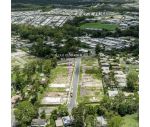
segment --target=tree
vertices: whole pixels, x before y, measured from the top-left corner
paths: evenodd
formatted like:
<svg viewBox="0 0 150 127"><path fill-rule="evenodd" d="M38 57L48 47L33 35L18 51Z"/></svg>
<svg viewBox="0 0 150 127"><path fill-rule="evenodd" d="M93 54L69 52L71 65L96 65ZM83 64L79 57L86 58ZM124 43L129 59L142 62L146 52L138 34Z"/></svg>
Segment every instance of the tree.
<svg viewBox="0 0 150 127"><path fill-rule="evenodd" d="M54 56L51 60L51 65L54 69L57 65L57 58L55 57Z"/></svg>
<svg viewBox="0 0 150 127"><path fill-rule="evenodd" d="M51 63L52 60L44 60L43 63L44 64L43 67L43 72L46 74L50 74L52 68Z"/></svg>
<svg viewBox="0 0 150 127"><path fill-rule="evenodd" d="M91 115L95 115L96 111L96 108L90 105L86 106L85 107L85 115L88 115L86 114Z"/></svg>
<svg viewBox="0 0 150 127"><path fill-rule="evenodd" d="M88 49L88 57L91 53Z"/></svg>
<svg viewBox="0 0 150 127"><path fill-rule="evenodd" d="M123 103L119 104L118 113L122 116L126 115L127 114L128 106L125 102L121 102Z"/></svg>
<svg viewBox="0 0 150 127"><path fill-rule="evenodd" d="M64 105L60 105L58 108L58 116L63 117L63 116L67 116L69 114L68 111L67 107Z"/></svg>
<svg viewBox="0 0 150 127"><path fill-rule="evenodd" d="M56 119L57 121L57 114L58 110L56 109L52 111L51 114L50 119L55 121Z"/></svg>
<svg viewBox="0 0 150 127"><path fill-rule="evenodd" d="M16 46L15 44L11 44L11 52L16 52L17 47Z"/></svg>
<svg viewBox="0 0 150 127"><path fill-rule="evenodd" d="M96 120L94 115L88 115L85 120L86 127L95 127Z"/></svg>
<svg viewBox="0 0 150 127"><path fill-rule="evenodd" d="M95 52L97 56L100 52L101 51L100 46L98 43L95 48Z"/></svg>
<svg viewBox="0 0 150 127"><path fill-rule="evenodd" d="M122 118L119 116L116 116L112 117L109 123L109 127L121 127L122 123Z"/></svg>
<svg viewBox="0 0 150 127"><path fill-rule="evenodd" d="M96 113L100 116L106 115L105 114L106 110L103 106L99 105L97 106L96 107Z"/></svg>
<svg viewBox="0 0 150 127"><path fill-rule="evenodd" d="M127 78L127 87L129 91L133 92L135 89L136 91L136 89L138 86L138 73L136 71L132 70L128 73Z"/></svg>
<svg viewBox="0 0 150 127"><path fill-rule="evenodd" d="M15 113L15 115L16 119L21 127L23 127L25 124L26 126L30 124L31 120L36 116L36 112L33 105L28 101L24 101L20 103L19 103L17 107L17 108L14 113Z"/></svg>
<svg viewBox="0 0 150 127"><path fill-rule="evenodd" d="M78 107L73 108L72 113L73 118L74 117L73 127L84 127L84 117L85 113L84 115L85 111L85 109L84 111L85 106L80 104Z"/></svg>
<svg viewBox="0 0 150 127"><path fill-rule="evenodd" d="M108 96L104 96L102 100L100 101L100 105L104 107L108 110L110 110L112 108L111 101L111 100Z"/></svg>
<svg viewBox="0 0 150 127"><path fill-rule="evenodd" d="M45 119L46 117L45 111L43 110L40 115L41 120L42 119Z"/></svg>

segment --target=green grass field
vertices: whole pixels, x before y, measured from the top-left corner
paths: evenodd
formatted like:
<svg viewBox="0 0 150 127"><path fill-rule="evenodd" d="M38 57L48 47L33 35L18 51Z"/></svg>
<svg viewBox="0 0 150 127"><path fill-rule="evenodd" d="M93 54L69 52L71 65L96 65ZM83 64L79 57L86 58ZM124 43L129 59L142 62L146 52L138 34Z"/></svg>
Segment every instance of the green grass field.
<svg viewBox="0 0 150 127"><path fill-rule="evenodd" d="M64 78L67 77L67 72L68 72L67 68L65 68L62 66L58 66L52 70L51 73L51 82L53 82L55 78L59 75L63 76Z"/></svg>
<svg viewBox="0 0 150 127"><path fill-rule="evenodd" d="M101 79L102 77L101 73L100 72L98 67L94 67L91 69L89 69L84 72L87 74L93 75L91 76L95 79Z"/></svg>
<svg viewBox="0 0 150 127"><path fill-rule="evenodd" d="M92 66L93 64L98 63L98 62L97 58L93 57L83 57L82 60L82 64L84 64L88 66Z"/></svg>
<svg viewBox="0 0 150 127"><path fill-rule="evenodd" d="M97 22L95 23L86 23L80 26L81 29L90 28L98 29L102 29L111 30L109 31L115 30L118 26L115 24L108 24Z"/></svg>
<svg viewBox="0 0 150 127"><path fill-rule="evenodd" d="M123 123L121 127L138 127L139 125L138 118L137 114L133 114L131 115L127 115L123 117Z"/></svg>

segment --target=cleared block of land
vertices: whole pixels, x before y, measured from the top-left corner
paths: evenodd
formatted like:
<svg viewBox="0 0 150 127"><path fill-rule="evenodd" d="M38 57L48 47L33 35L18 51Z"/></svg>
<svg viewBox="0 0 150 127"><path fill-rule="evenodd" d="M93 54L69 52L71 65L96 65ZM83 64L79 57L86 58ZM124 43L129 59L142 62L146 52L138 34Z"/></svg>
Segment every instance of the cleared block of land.
<svg viewBox="0 0 150 127"><path fill-rule="evenodd" d="M57 105L66 103L68 99L68 93L70 90L70 85L71 85L73 69L74 67L72 63L74 62L73 60L69 59L70 60L63 61L63 67L62 65L58 65L55 69L52 70L50 80L51 81L48 88L47 87L47 91L46 91L44 96L41 101L41 104L44 105Z"/></svg>
<svg viewBox="0 0 150 127"><path fill-rule="evenodd" d="M44 97L42 100L41 104L50 105L55 105L62 104L66 102L67 98L63 97Z"/></svg>
<svg viewBox="0 0 150 127"><path fill-rule="evenodd" d="M50 92L46 93L46 94L41 101L41 104L44 105L56 105L65 103L67 100L67 93L63 92Z"/></svg>
<svg viewBox="0 0 150 127"><path fill-rule="evenodd" d="M103 86L102 84L100 71L98 65L98 60L95 58L89 57L85 57L87 58L83 58L81 64L82 65L81 68L80 81L78 91L78 102L91 103L99 102L103 96Z"/></svg>
<svg viewBox="0 0 150 127"><path fill-rule="evenodd" d="M40 107L38 111L39 115L40 114L44 111L46 115L50 115L52 111L56 109L56 107Z"/></svg>

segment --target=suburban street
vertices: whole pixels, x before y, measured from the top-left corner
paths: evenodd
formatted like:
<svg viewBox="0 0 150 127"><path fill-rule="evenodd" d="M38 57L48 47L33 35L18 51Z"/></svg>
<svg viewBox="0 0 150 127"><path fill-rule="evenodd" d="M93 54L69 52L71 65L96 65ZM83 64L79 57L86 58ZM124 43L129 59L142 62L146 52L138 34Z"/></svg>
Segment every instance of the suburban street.
<svg viewBox="0 0 150 127"><path fill-rule="evenodd" d="M72 97L70 97L70 103L68 103L68 109L70 112L73 108L74 107L76 106L76 102L78 87L78 83L79 79L80 69L81 58L76 58L75 69L73 77L72 86Z"/></svg>

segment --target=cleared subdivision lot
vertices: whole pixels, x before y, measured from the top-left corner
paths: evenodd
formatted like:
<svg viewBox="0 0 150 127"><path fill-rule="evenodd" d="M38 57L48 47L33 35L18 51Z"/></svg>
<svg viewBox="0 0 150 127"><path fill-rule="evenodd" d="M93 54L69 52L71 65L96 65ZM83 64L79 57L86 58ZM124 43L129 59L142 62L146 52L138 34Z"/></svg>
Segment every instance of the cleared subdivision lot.
<svg viewBox="0 0 150 127"><path fill-rule="evenodd" d="M103 87L101 79L101 75L98 64L98 60L96 58L88 57L84 57L83 59L82 57L81 65L80 76L80 80L78 90L78 103L84 102L85 103L96 103L100 101L103 96Z"/></svg>
<svg viewBox="0 0 150 127"><path fill-rule="evenodd" d="M56 105L65 104L67 103L70 90L70 87L72 79L72 75L74 67L74 61L73 59L69 59L65 61L64 62L59 64L56 68L52 70L51 75L51 82L47 85L49 86L44 95L41 101L41 104L44 105Z"/></svg>

